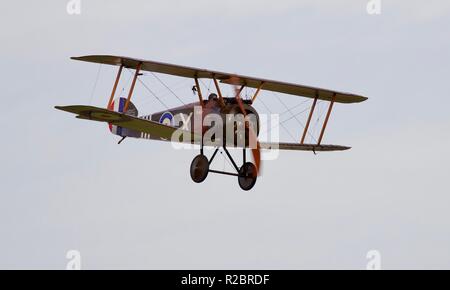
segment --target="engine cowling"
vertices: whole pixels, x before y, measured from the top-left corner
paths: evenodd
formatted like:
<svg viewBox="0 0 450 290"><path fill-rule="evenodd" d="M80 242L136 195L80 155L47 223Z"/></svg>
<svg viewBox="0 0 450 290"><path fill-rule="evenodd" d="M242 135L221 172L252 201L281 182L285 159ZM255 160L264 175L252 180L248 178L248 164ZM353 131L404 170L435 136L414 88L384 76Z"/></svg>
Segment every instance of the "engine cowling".
<svg viewBox="0 0 450 290"><path fill-rule="evenodd" d="M225 118L226 126L225 130L231 126L234 130L234 142L227 141L228 144L232 144L236 146L239 144L245 144L245 146L249 146L249 131L248 127L244 123L245 119L240 120L243 116L240 107L237 105L231 105L226 109ZM244 105L244 109L245 109L248 120L248 125L253 128L253 130L258 136L260 127L259 122L259 116L256 112L252 107L248 105ZM227 119L234 116L235 120L231 122ZM225 131L223 136L227 136ZM236 118L236 116L240 116L240 118ZM241 129L244 128L244 130Z"/></svg>

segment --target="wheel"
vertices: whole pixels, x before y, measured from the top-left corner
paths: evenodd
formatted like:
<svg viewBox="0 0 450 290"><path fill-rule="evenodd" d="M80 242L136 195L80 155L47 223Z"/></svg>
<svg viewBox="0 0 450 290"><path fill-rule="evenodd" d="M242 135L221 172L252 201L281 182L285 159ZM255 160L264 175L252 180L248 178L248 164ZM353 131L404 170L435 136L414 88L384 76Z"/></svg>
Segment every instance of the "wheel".
<svg viewBox="0 0 450 290"><path fill-rule="evenodd" d="M239 175L238 179L239 185L244 191L248 191L252 189L254 186L256 182L257 178L257 170L255 165L249 162L247 162L241 167L239 171Z"/></svg>
<svg viewBox="0 0 450 290"><path fill-rule="evenodd" d="M197 155L193 160L191 164L190 170L190 174L192 179L195 183L200 183L204 181L206 179L209 172L209 162L207 158L203 155Z"/></svg>

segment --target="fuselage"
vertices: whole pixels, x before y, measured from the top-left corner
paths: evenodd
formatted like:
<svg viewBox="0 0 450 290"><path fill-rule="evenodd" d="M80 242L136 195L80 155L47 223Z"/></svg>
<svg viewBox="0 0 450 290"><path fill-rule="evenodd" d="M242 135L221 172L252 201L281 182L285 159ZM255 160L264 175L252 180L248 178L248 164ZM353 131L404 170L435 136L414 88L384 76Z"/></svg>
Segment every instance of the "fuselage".
<svg viewBox="0 0 450 290"><path fill-rule="evenodd" d="M193 132L200 129L204 133L214 126L219 126L223 127L223 142L227 139L227 127L233 131L234 139L234 144L238 138L237 129L239 121L231 119L234 117L240 121L239 117L244 117L242 110L235 98L223 98L223 105L215 95L211 95L209 99L204 101L203 106L198 102L188 104L147 115L140 115L139 118L155 122ZM149 134L118 127L114 127L111 131L115 134L120 136L152 140L171 141L154 136ZM255 108L251 106L251 101L247 100L243 100L242 105L249 123L257 134L259 133L259 116ZM138 116L138 110L132 103L126 113ZM120 112L120 106L114 105L112 109ZM248 142L248 133L246 133L244 138L246 145ZM195 114L201 114L200 118ZM203 124L195 124L200 121ZM215 123L221 122L220 126ZM207 120L212 119L213 121Z"/></svg>

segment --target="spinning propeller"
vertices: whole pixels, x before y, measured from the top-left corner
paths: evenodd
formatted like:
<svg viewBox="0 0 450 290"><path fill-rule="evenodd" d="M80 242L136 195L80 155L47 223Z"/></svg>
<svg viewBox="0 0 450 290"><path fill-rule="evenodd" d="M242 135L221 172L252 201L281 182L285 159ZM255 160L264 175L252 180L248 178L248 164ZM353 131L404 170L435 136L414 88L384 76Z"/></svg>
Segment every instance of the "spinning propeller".
<svg viewBox="0 0 450 290"><path fill-rule="evenodd" d="M245 128L248 129L249 135L249 145L254 145L249 147L254 147L255 144L257 148L251 148L254 161L256 169L256 175L260 175L261 161L261 151L260 153L261 148L257 135L253 128L253 126L250 126L249 122L247 121L245 123ZM247 120L247 112L245 110L240 94L242 89L241 89L236 85L242 82L237 77L233 77L232 79L232 83L234 83L235 91L235 97L241 111L244 116L245 120Z"/></svg>

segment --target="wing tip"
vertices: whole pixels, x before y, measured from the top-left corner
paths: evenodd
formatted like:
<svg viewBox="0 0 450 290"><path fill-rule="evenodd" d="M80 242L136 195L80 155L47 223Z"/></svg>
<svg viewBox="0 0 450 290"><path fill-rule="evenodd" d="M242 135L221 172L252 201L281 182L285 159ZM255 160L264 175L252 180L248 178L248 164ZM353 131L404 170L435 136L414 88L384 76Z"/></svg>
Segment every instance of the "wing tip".
<svg viewBox="0 0 450 290"><path fill-rule="evenodd" d="M55 109L66 112L73 113L77 113L72 109L76 106L54 106Z"/></svg>
<svg viewBox="0 0 450 290"><path fill-rule="evenodd" d="M67 107L61 106L54 106L54 110L55 109L63 111L67 111L64 109Z"/></svg>
<svg viewBox="0 0 450 290"><path fill-rule="evenodd" d="M122 56L109 55L103 54L105 55L94 55L74 56L70 57L71 60L81 61L86 62L104 64L116 66L122 65L125 58L126 59L132 60L131 58L121 57Z"/></svg>
<svg viewBox="0 0 450 290"><path fill-rule="evenodd" d="M83 61L84 59L85 58L89 56L73 56L69 58L72 60Z"/></svg>
<svg viewBox="0 0 450 290"><path fill-rule="evenodd" d="M261 143L262 149L269 150L275 150L273 149L283 150L306 151L319 152L345 151L353 148L349 146L335 145L325 145L311 144L289 143L285 143L282 142L278 143Z"/></svg>
<svg viewBox="0 0 450 290"><path fill-rule="evenodd" d="M366 101L370 98L361 95L347 94L342 94L340 100L336 100L336 102L341 103L345 103L349 104L356 103L361 103Z"/></svg>
<svg viewBox="0 0 450 290"><path fill-rule="evenodd" d="M369 98L364 96L357 96L359 100L357 102L359 103L367 101Z"/></svg>
<svg viewBox="0 0 450 290"><path fill-rule="evenodd" d="M342 151L347 151L353 148L349 146L337 145L315 145L311 151L325 152Z"/></svg>

